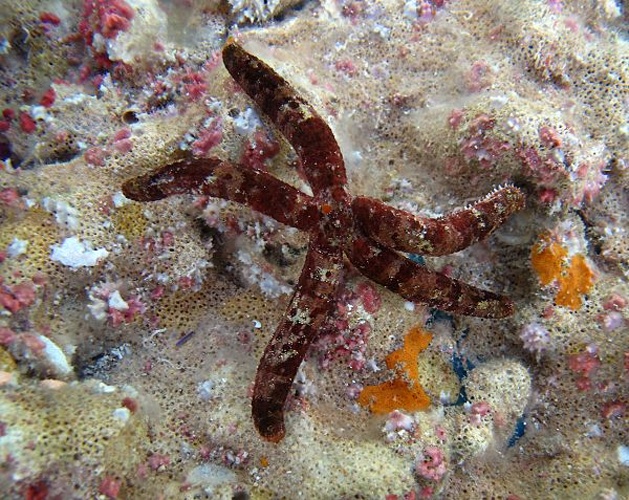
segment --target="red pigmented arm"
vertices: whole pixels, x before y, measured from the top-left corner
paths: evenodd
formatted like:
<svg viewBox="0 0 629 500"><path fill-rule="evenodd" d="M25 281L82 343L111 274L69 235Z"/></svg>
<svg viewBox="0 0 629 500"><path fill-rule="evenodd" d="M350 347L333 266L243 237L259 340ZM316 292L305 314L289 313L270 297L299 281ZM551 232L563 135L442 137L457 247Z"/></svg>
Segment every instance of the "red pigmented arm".
<svg viewBox="0 0 629 500"><path fill-rule="evenodd" d="M407 212L393 208L378 200L365 197L356 197L352 203L352 211L364 232L375 241L384 246L405 252L436 256L454 253L488 237L494 230L504 223L511 214L522 209L525 204L524 194L515 186L507 186L491 193L467 208L456 211L442 217L434 218L413 215Z"/></svg>
<svg viewBox="0 0 629 500"><path fill-rule="evenodd" d="M357 236L352 242L346 252L353 265L367 277L410 301L424 303L441 310L457 314L488 318L502 318L514 314L514 304L510 299L469 285L417 264L386 248L372 245L367 238Z"/></svg>
<svg viewBox="0 0 629 500"><path fill-rule="evenodd" d="M344 186L346 182L346 174L341 151L329 126L305 100L299 96L293 87L269 66L233 42L228 42L223 49L223 62L229 73L240 86L256 103L262 112L267 115L294 148L302 163L308 181L315 195L334 186Z"/></svg>
<svg viewBox="0 0 629 500"><path fill-rule="evenodd" d="M267 346L259 363L255 383L252 402L252 414L254 423L261 436L272 442L279 442L285 434L284 415L284 406L298 370L310 346L324 328L334 307L341 281L342 263L342 250L325 242L325 236L320 235L311 241L302 272L294 294L282 321Z"/></svg>
<svg viewBox="0 0 629 500"><path fill-rule="evenodd" d="M127 180L122 187L123 194L128 198L138 201L155 201L171 196L185 194L207 195L244 204L282 223L307 231L319 220L319 211L315 206L312 198L265 172L253 168L231 163L216 158L184 160L168 165L148 174Z"/></svg>

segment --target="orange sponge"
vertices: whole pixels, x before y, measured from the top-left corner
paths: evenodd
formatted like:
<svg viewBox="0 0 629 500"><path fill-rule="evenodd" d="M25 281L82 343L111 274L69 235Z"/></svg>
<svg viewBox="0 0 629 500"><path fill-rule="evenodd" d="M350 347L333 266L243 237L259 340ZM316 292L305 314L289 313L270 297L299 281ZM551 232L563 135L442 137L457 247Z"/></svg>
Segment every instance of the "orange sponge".
<svg viewBox="0 0 629 500"><path fill-rule="evenodd" d="M593 284L593 280L594 274L587 264L584 255L578 254L571 259L569 267L562 275L562 279L559 281L560 287L555 300L558 305L569 307L574 310L580 309L582 302L581 296L589 291Z"/></svg>
<svg viewBox="0 0 629 500"><path fill-rule="evenodd" d="M403 347L389 354L385 360L388 368L396 370L397 374L395 379L378 385L365 387L361 392L358 398L359 404L370 409L374 413L381 414L388 413L396 409L400 409L408 411L416 411L426 409L430 404L430 399L421 386L418 380L418 374L417 358L420 353L427 348L432 338L431 334L417 325L410 329L405 338Z"/></svg>
<svg viewBox="0 0 629 500"><path fill-rule="evenodd" d="M531 255L531 263L538 275L541 283L546 286L557 280L559 289L554 301L558 305L568 307L577 311L582 305L582 296L589 291L593 284L594 273L587 264L585 257L581 254L577 254L568 259L568 251L558 243L552 240L551 234L545 234L533 248Z"/></svg>

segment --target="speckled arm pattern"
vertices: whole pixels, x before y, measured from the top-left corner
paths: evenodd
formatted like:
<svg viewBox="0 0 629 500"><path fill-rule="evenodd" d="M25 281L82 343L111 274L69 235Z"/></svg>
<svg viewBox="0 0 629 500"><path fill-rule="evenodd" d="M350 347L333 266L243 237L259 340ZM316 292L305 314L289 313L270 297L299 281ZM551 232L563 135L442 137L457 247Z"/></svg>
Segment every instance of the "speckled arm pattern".
<svg viewBox="0 0 629 500"><path fill-rule="evenodd" d="M313 192L312 197L257 169L213 158L184 160L161 168L152 173L126 181L122 190L127 197L139 201L151 201L185 193L202 194L241 203L278 221L309 233L309 245L301 275L284 317L266 348L259 363L252 400L253 421L261 436L272 442L279 442L285 434L284 407L296 373L313 341L327 327L343 282L344 256L364 275L408 300L427 304L452 313L489 318L502 318L514 313L514 305L509 299L453 279L411 261L396 251L440 255L456 252L488 236L512 214L524 206L524 195L517 187L509 186L498 189L469 207L439 218L422 217L392 208L377 200L365 197L353 197L348 193L345 169L341 151L329 126L293 88L270 67L231 40L223 50L223 61L229 73L294 147Z"/></svg>

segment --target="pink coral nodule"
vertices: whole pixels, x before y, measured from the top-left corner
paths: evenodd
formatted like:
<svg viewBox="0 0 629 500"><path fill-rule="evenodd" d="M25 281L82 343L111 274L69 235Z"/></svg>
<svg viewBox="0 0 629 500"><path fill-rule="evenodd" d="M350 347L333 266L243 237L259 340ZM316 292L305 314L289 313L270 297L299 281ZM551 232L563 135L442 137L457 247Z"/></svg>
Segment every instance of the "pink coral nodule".
<svg viewBox="0 0 629 500"><path fill-rule="evenodd" d="M419 458L416 465L416 472L423 478L434 481L440 481L445 474L447 469L443 452L439 447L433 446L429 446L424 449L423 453Z"/></svg>

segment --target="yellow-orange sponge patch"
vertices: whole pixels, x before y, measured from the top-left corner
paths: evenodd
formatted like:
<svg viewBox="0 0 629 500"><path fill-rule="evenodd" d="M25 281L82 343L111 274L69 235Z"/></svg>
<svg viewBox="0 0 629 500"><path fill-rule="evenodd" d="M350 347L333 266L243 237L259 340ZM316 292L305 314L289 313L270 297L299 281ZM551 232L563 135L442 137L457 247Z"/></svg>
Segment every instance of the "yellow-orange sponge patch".
<svg viewBox="0 0 629 500"><path fill-rule="evenodd" d="M581 254L577 254L568 259L568 251L558 243L552 240L551 236L548 234L541 237L539 242L533 247L531 255L531 263L539 277L541 284L546 286L557 280L559 288L555 300L556 305L568 307L577 311L582 305L582 296L588 292L593 284L594 273L587 264L585 257Z"/></svg>
<svg viewBox="0 0 629 500"><path fill-rule="evenodd" d="M405 338L403 347L389 354L385 360L388 368L397 370L397 378L374 386L366 386L361 392L358 398L359 404L370 409L374 413L381 414L388 413L396 409L400 409L408 411L417 411L425 409L430 405L430 399L421 386L418 380L417 356L428 347L432 338L431 334L417 325L410 329Z"/></svg>

